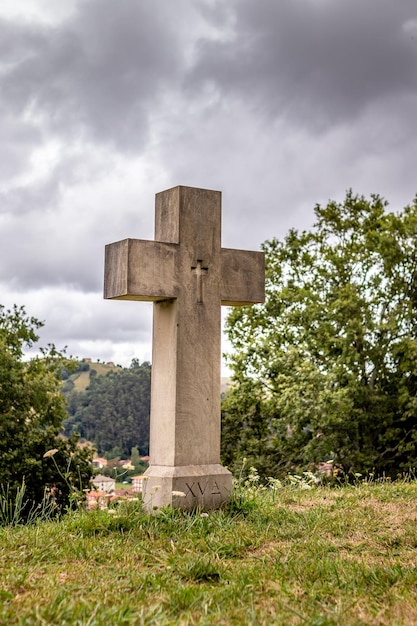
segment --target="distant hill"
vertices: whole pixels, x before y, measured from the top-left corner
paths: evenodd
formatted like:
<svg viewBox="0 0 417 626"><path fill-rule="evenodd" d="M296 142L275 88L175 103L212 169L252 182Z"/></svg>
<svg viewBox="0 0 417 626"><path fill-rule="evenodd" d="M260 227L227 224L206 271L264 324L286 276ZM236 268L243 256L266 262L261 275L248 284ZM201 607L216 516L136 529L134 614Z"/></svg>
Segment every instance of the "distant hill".
<svg viewBox="0 0 417 626"><path fill-rule="evenodd" d="M66 398L68 417L64 422L65 434L78 433L81 437L93 442L99 454L112 452L123 458L129 458L132 447L137 447L142 455L148 454L149 444L150 382L150 363L140 364L138 360L133 360L130 368L123 368L112 363L94 363L87 359L76 363L76 370L63 372L63 387L62 392Z"/></svg>
<svg viewBox="0 0 417 626"><path fill-rule="evenodd" d="M96 375L102 376L107 374L112 371L122 370L123 368L112 363L93 362L89 359L84 359L79 362L79 369L74 373L69 375L67 380L72 381L71 389L78 391L85 391L88 386L89 386L91 378L91 372L96 372Z"/></svg>

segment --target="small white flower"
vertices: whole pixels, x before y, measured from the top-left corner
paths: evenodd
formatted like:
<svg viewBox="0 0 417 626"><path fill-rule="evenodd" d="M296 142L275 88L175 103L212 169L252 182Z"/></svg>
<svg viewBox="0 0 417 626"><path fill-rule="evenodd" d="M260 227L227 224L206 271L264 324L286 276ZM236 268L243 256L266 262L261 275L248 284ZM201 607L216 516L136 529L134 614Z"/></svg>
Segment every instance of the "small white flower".
<svg viewBox="0 0 417 626"><path fill-rule="evenodd" d="M174 491L176 490L172 491L172 495L174 496L181 497L186 497L186 494L182 491Z"/></svg>
<svg viewBox="0 0 417 626"><path fill-rule="evenodd" d="M201 518L205 518L209 517L209 514L205 512L201 513L200 516Z"/></svg>
<svg viewBox="0 0 417 626"><path fill-rule="evenodd" d="M58 451L58 449L51 449L44 453L43 458L48 458L54 456Z"/></svg>

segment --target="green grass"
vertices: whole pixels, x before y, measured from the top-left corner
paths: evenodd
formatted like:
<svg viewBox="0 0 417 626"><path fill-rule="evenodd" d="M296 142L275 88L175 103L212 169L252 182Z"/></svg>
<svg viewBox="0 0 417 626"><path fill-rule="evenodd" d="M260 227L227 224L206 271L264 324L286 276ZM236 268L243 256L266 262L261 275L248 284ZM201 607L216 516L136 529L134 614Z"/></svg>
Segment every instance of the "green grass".
<svg viewBox="0 0 417 626"><path fill-rule="evenodd" d="M312 626L417 625L417 482L399 482L392 484L364 484L336 489L322 487L308 490L288 486L272 491L254 487L243 491L228 509L204 515L167 510L154 517L143 516L139 503L126 503L113 514L103 511L71 513L60 521L0 529L0 623L26 625L163 625L222 624L285 625L302 624Z"/></svg>

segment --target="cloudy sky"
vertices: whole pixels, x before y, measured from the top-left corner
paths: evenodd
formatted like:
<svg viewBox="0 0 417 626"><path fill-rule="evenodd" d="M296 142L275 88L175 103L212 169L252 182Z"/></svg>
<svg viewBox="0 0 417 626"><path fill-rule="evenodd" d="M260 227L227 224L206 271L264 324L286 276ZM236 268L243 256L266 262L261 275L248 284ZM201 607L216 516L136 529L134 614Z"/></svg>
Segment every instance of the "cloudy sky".
<svg viewBox="0 0 417 626"><path fill-rule="evenodd" d="M154 193L181 184L223 191L223 246L257 250L263 240L284 236L290 228L310 228L315 204L343 198L348 187L362 194L379 193L389 201L392 209L402 209L417 193L417 3L413 0L68 0L0 0L0 302L5 306L24 305L28 313L45 321L41 344L51 341L70 354L129 365L133 357L150 361L152 304L102 300L104 244L128 237L153 239Z"/></svg>

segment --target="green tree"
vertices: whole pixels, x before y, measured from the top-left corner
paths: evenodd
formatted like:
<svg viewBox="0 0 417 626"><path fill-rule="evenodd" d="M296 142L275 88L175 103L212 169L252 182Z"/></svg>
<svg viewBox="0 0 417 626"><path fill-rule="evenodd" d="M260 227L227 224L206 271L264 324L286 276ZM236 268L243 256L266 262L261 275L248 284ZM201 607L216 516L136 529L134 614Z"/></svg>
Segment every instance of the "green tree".
<svg viewBox="0 0 417 626"><path fill-rule="evenodd" d="M138 447L137 446L133 446L131 452L131 460L130 458L131 463L134 467L139 466L141 463Z"/></svg>
<svg viewBox="0 0 417 626"><path fill-rule="evenodd" d="M40 348L40 356L24 361L24 349L33 346L39 340L36 332L43 324L35 318L27 316L23 307L14 307L11 312L0 305L0 487L13 498L24 481L29 507L42 501L46 488L52 489L57 504L62 509L68 505L76 487L82 494L82 489L88 486L92 474L91 453L88 449L78 450L75 437L66 440L60 435L63 421L66 416L65 401L60 392L61 382L61 368L67 365L66 358L51 345L46 349Z"/></svg>
<svg viewBox="0 0 417 626"><path fill-rule="evenodd" d="M283 242L273 239L263 245L266 256L266 301L262 306L234 308L227 320L228 335L235 352L229 361L234 371L234 386L223 405L223 459L233 467L244 456L263 471L277 474L316 467L322 461L331 460L346 472L373 472L394 475L417 465L417 254L417 200L398 214L388 212L386 202L375 194L368 200L349 191L343 203L332 202L315 208L316 223L310 232L291 230Z"/></svg>

